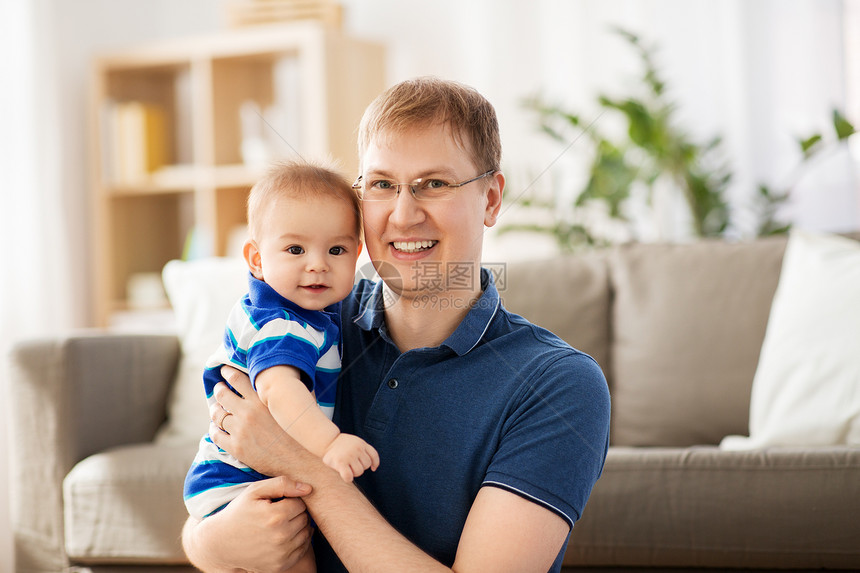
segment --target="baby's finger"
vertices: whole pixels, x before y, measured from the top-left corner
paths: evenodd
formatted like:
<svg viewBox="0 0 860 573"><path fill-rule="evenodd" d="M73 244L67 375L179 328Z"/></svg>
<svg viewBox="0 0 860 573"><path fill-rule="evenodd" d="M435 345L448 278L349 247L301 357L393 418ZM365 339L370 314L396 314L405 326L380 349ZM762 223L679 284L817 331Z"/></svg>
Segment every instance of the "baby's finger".
<svg viewBox="0 0 860 573"><path fill-rule="evenodd" d="M365 466L362 465L364 464L357 458L350 462L351 474L356 477L361 476L364 472Z"/></svg>
<svg viewBox="0 0 860 573"><path fill-rule="evenodd" d="M371 470L375 471L379 467L380 463L380 458L378 452L372 447L368 445L368 453L370 457L371 461L369 466Z"/></svg>

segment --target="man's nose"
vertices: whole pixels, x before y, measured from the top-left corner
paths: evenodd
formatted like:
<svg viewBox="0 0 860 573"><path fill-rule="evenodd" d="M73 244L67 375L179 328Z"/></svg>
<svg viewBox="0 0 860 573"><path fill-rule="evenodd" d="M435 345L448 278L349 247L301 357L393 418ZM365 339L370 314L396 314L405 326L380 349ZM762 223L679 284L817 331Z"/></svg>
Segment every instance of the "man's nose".
<svg viewBox="0 0 860 573"><path fill-rule="evenodd" d="M401 228L408 228L422 222L426 216L423 204L415 198L409 185L403 185L399 194L392 201L392 210L388 220L393 224Z"/></svg>

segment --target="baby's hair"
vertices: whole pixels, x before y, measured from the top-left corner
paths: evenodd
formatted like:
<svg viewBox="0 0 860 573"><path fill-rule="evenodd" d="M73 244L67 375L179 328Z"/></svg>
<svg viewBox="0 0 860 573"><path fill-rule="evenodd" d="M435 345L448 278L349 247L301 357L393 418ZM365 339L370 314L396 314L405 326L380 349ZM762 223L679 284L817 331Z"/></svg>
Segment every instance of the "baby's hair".
<svg viewBox="0 0 860 573"><path fill-rule="evenodd" d="M361 205L358 193L345 178L333 168L324 164L305 161L282 161L274 164L266 174L251 188L247 203L247 216L249 231L252 238L258 237L260 223L266 210L280 197L301 199L305 197L324 196L342 200L348 202L355 214L357 236L361 237Z"/></svg>

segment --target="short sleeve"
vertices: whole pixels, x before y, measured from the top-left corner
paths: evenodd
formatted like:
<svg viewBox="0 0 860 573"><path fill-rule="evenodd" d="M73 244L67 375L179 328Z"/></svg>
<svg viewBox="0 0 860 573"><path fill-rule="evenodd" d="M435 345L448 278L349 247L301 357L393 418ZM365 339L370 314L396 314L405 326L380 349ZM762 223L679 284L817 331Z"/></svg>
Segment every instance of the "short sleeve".
<svg viewBox="0 0 860 573"><path fill-rule="evenodd" d="M594 484L601 474L608 447L609 438L610 398L604 375L597 364L587 355L571 350L554 360L524 383L520 390L516 406L506 421L502 438L488 470L483 485L503 488L540 504L560 515L571 527L581 515Z"/></svg>
<svg viewBox="0 0 860 573"><path fill-rule="evenodd" d="M284 319L276 319L268 322L259 329L249 346L247 359L249 374L253 382L259 373L271 367L285 365L296 367L304 373L303 379L311 390L320 350L318 345L320 341L314 340L313 334L296 321Z"/></svg>

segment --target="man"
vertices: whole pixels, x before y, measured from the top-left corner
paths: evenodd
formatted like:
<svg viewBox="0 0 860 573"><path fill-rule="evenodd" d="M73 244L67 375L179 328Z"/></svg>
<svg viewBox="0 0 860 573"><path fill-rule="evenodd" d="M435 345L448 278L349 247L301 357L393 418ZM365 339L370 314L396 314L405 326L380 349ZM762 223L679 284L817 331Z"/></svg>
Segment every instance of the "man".
<svg viewBox="0 0 860 573"><path fill-rule="evenodd" d="M570 531L602 470L609 434L609 396L603 376L595 362L549 333L504 310L491 275L480 269L483 230L497 222L505 180L499 169L501 153L497 121L492 106L470 87L431 78L420 78L395 85L370 105L359 128L360 178L366 247L383 280L377 285L361 281L343 304L344 369L338 391L335 419L342 431L358 435L379 450L380 469L349 485L286 435L260 405L246 378L234 372L225 373L244 399L221 387L216 395L221 407L212 410L216 443L262 473L283 476L251 488L216 516L187 523L183 538L190 560L203 570L287 570L307 549L308 532L305 505L320 532L313 544L319 571L558 571Z"/></svg>

